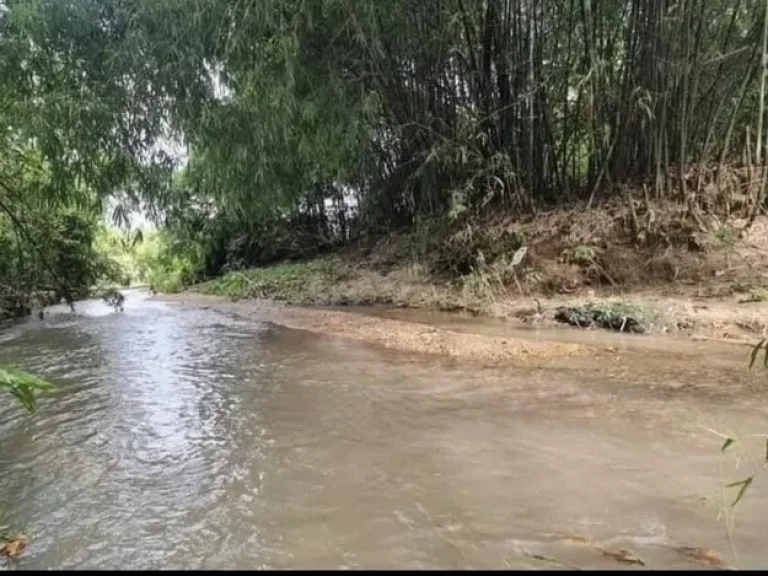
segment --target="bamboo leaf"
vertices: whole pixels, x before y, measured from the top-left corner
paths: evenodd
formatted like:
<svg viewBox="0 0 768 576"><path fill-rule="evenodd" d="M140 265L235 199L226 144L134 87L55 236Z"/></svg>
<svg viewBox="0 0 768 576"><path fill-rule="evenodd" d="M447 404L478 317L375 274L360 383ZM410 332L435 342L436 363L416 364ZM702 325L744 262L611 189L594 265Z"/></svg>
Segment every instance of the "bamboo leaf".
<svg viewBox="0 0 768 576"><path fill-rule="evenodd" d="M735 499L731 504L732 508L740 502L744 496L747 490L754 480L754 476L751 476L743 480L734 482L726 485L727 488L739 487L737 495Z"/></svg>
<svg viewBox="0 0 768 576"><path fill-rule="evenodd" d="M4 389L8 392L27 410L31 412L35 411L37 406L37 392L48 391L53 389L53 385L30 374L19 370L0 367L0 390Z"/></svg>

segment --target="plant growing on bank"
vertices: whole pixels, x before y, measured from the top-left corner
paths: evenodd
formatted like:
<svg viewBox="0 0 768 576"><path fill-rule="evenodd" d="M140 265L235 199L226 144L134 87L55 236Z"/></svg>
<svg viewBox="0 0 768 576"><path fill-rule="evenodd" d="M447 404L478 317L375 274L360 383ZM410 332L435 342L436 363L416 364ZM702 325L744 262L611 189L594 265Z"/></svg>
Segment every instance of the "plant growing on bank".
<svg viewBox="0 0 768 576"><path fill-rule="evenodd" d="M751 288L744 299L740 300L740 303L753 303L764 302L768 301L768 291L763 288ZM754 364L754 358L751 363Z"/></svg>
<svg viewBox="0 0 768 576"><path fill-rule="evenodd" d="M579 265L583 266L587 266L595 264L597 259L600 254L600 249L595 246L587 244L578 244L571 249L570 260Z"/></svg>
<svg viewBox="0 0 768 576"><path fill-rule="evenodd" d="M244 298L265 298L297 304L312 304L314 299L322 301L325 293L348 276L347 270L341 262L334 259L320 259L305 263L285 263L264 268L230 272L216 280L200 285L197 289L205 293L227 297L236 300Z"/></svg>

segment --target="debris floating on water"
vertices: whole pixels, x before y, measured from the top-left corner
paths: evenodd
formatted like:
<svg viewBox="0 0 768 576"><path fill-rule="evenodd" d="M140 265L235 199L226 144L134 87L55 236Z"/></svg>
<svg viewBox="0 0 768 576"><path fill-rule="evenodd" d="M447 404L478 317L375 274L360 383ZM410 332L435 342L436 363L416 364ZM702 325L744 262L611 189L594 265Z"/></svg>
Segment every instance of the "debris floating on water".
<svg viewBox="0 0 768 576"><path fill-rule="evenodd" d="M645 561L637 555L631 551L623 548L617 550L601 549L602 554L612 558L621 563L628 564L634 564L642 566L646 565Z"/></svg>
<svg viewBox="0 0 768 576"><path fill-rule="evenodd" d="M719 554L719 553L712 549L686 546L683 546L675 549L687 557L700 564L723 568L727 568L728 565Z"/></svg>
<svg viewBox="0 0 768 576"><path fill-rule="evenodd" d="M7 558L18 558L23 554L27 546L28 541L26 536L19 534L8 539L0 545L0 556Z"/></svg>

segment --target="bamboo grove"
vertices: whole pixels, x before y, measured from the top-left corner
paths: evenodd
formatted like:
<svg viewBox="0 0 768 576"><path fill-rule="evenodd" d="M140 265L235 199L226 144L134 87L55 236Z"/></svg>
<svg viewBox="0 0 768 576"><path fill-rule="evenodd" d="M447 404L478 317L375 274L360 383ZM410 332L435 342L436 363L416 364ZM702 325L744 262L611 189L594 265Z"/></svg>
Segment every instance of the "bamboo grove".
<svg viewBox="0 0 768 576"><path fill-rule="evenodd" d="M204 266L209 271L299 254L368 233L382 233L427 218L446 218L460 214L534 214L542 207L609 196L624 186L644 186L655 195L684 203L694 216L707 206L699 201L704 179L687 177L694 165L716 176L735 166L748 165L759 181L766 155L768 124L764 119L766 44L768 40L768 0L234 0L228 3L215 0L5 0L0 29L3 101L36 108L35 114L5 114L9 134L33 149L63 191L89 191L94 200L112 195L150 207L181 243L191 239L208 247ZM183 166L172 173L167 157L157 152L168 141L182 142L189 153Z"/></svg>

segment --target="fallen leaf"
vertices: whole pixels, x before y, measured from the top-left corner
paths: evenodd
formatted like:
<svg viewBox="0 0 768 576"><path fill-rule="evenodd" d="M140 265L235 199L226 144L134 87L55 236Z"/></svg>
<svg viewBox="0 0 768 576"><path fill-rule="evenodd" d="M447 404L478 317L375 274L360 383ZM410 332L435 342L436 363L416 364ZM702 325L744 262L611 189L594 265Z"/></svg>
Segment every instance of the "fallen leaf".
<svg viewBox="0 0 768 576"><path fill-rule="evenodd" d="M645 566L645 562L638 556L629 550L625 549L612 550L606 549L602 550L603 555L611 557L619 562L627 564L635 564Z"/></svg>
<svg viewBox="0 0 768 576"><path fill-rule="evenodd" d="M17 558L23 554L27 545L27 538L23 535L18 535L9 539L0 546L0 556L8 558Z"/></svg>
<svg viewBox="0 0 768 576"><path fill-rule="evenodd" d="M727 563L722 558L715 550L704 548L683 546L676 549L695 562L702 564L719 567L726 567Z"/></svg>

